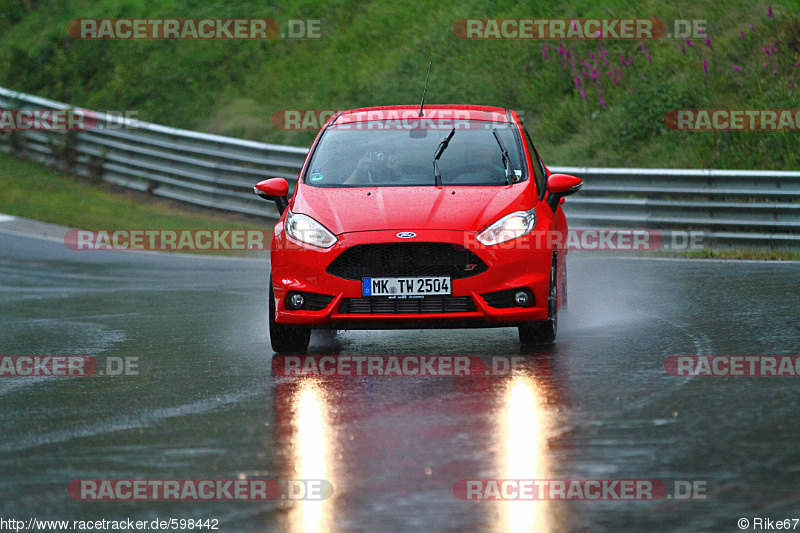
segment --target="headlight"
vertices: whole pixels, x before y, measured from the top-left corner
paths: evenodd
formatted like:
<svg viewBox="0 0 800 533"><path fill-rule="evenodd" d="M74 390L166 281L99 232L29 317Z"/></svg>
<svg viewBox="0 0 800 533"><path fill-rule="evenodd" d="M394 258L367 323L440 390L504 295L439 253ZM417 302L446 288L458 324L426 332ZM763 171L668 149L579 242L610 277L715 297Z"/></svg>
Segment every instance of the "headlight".
<svg viewBox="0 0 800 533"><path fill-rule="evenodd" d="M477 236L477 240L482 244L488 246L496 245L525 235L529 233L535 228L536 222L535 208L528 211L518 211L505 216L492 224Z"/></svg>
<svg viewBox="0 0 800 533"><path fill-rule="evenodd" d="M286 218L285 227L287 234L294 239L301 242L324 248L329 248L335 244L338 239L327 229L320 223L307 215L299 214L295 214L289 211Z"/></svg>

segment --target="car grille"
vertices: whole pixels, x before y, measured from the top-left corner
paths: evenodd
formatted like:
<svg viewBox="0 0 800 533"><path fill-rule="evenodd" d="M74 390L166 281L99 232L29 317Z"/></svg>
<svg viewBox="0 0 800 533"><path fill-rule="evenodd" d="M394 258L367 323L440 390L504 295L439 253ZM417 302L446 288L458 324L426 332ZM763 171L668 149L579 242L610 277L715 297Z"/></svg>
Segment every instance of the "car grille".
<svg viewBox="0 0 800 533"><path fill-rule="evenodd" d="M326 268L329 274L345 279L358 280L367 277L448 276L452 279L463 279L489 270L487 265L473 252L459 245L447 243L381 243L375 244L356 245L345 250Z"/></svg>
<svg viewBox="0 0 800 533"><path fill-rule="evenodd" d="M394 299L386 297L356 298L344 298L339 312L343 314L416 314L439 313L463 313L476 311L476 307L470 297L455 297L447 295L429 296L421 298Z"/></svg>

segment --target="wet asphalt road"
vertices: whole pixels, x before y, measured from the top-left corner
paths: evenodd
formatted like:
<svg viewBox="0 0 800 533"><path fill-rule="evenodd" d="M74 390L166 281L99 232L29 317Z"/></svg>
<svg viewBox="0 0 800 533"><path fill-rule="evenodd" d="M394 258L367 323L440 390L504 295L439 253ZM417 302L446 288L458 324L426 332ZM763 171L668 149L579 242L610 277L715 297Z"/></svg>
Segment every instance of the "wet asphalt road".
<svg viewBox="0 0 800 533"><path fill-rule="evenodd" d="M59 243L0 234L0 353L138 358L139 375L121 377L0 379L0 516L7 518L112 519L195 518L220 520L220 531L323 530L404 531L646 530L736 531L739 517L800 518L800 378L680 378L667 376L662 365L669 355L800 354L800 264L658 261L570 254L570 307L561 316L557 345L527 352L526 368L512 377L470 378L361 378L330 380L280 378L271 374L266 312L266 262L123 252L72 252ZM281 479L326 477L336 494L325 502L76 502L67 497L66 484L78 478L228 479L243 477ZM687 502L471 502L455 499L452 488L459 478L560 478L565 479L621 478L707 481L708 500ZM312 337L311 354L400 354L514 356L521 354L514 329L354 332Z"/></svg>

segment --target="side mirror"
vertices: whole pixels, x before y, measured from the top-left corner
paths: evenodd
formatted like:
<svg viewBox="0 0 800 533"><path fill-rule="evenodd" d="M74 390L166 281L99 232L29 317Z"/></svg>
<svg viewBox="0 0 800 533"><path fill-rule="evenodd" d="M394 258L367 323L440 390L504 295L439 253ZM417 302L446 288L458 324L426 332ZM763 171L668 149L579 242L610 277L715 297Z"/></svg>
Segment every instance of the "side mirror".
<svg viewBox="0 0 800 533"><path fill-rule="evenodd" d="M281 215L288 206L288 182L283 178L271 178L257 183L254 187L254 193L265 199L275 201Z"/></svg>
<svg viewBox="0 0 800 533"><path fill-rule="evenodd" d="M583 184L581 179L572 175L562 174L552 174L547 181L547 189L548 193L547 202L554 212L562 202L564 197L576 193L582 188Z"/></svg>

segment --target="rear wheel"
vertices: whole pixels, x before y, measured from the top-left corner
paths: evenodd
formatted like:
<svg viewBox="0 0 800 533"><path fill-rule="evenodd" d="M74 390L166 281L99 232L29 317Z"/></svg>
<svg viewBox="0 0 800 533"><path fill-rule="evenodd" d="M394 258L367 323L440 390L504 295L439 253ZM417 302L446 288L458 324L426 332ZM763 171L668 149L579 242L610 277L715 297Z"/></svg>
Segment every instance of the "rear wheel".
<svg viewBox="0 0 800 533"><path fill-rule="evenodd" d="M269 328L271 345L273 350L277 353L301 353L307 351L310 339L310 327L281 324L276 323L275 318L276 312L273 285L271 276L270 275L269 298Z"/></svg>
<svg viewBox="0 0 800 533"><path fill-rule="evenodd" d="M548 319L544 321L531 323L519 326L519 336L521 344L548 344L554 342L557 332L558 296L557 273L556 257L554 253L551 269L548 297Z"/></svg>

